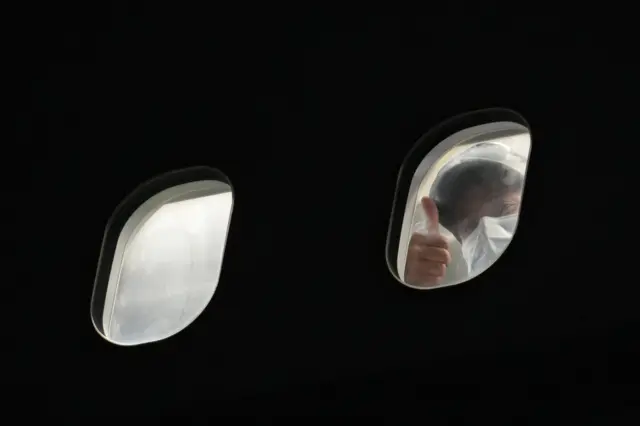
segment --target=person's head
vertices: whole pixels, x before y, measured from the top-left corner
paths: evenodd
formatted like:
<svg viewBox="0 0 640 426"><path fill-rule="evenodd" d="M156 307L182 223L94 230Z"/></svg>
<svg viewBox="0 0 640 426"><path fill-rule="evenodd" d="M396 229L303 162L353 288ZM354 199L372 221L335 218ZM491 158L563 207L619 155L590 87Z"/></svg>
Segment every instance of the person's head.
<svg viewBox="0 0 640 426"><path fill-rule="evenodd" d="M520 172L498 161L480 158L465 160L444 169L438 174L431 190L430 195L438 208L440 224L452 232L460 242L475 229L482 217L499 217L517 213L519 208L524 178Z"/></svg>

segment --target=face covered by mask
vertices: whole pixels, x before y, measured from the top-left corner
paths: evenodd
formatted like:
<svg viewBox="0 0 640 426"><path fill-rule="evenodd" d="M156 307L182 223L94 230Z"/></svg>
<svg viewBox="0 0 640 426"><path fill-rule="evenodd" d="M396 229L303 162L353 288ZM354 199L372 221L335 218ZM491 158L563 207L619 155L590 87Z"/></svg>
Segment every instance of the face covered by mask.
<svg viewBox="0 0 640 426"><path fill-rule="evenodd" d="M462 242L462 250L463 256L467 262L469 277L476 276L483 272L491 266L504 251L513 237L518 217L517 213L508 216L496 217L484 217L480 220L478 225Z"/></svg>

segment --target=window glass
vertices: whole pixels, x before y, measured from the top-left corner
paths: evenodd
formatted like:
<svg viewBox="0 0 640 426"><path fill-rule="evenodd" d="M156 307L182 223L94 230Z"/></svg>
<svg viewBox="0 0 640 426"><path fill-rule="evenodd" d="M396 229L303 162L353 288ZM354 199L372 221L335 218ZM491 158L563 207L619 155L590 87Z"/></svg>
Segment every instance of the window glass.
<svg viewBox="0 0 640 426"><path fill-rule="evenodd" d="M232 189L228 184L213 180L205 180L183 184L166 189L144 202L129 218L120 233L114 253L104 297L104 307L98 328L106 339L119 345L133 345L161 340L176 334L195 320L205 308L215 292L220 275L233 201Z"/></svg>
<svg viewBox="0 0 640 426"><path fill-rule="evenodd" d="M530 133L525 126L512 122L494 122L473 127L457 132L438 143L419 164L411 182L398 246L397 269L402 282L410 287L428 289L463 283L486 271L504 252L511 241L517 227L531 143Z"/></svg>

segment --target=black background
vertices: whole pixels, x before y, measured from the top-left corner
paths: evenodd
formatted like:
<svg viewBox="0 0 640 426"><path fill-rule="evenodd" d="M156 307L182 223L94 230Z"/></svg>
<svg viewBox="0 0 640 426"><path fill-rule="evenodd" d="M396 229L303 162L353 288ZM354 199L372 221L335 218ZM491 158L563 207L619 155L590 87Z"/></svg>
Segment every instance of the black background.
<svg viewBox="0 0 640 426"><path fill-rule="evenodd" d="M591 24L584 19L528 13L456 10L420 15L309 13L291 9L228 11L154 6L122 7L107 3L100 7L44 5L10 14L9 68L17 77L4 83L16 92L17 143L5 145L4 164L10 174L6 206L19 214L10 227L21 262L8 264L4 353L10 355L3 382L14 406L48 415L162 415L385 414L393 422L425 416L433 424L637 424L639 314L636 289L635 204L638 73L632 32L619 22ZM518 236L497 266L471 283L440 291L417 292L398 284L386 267L385 244L398 171L407 153L423 133L456 114L489 107L512 108L527 120L532 130L532 150ZM157 175L189 166L214 166L229 176L235 191L235 202L221 279L213 300L198 320L174 338L129 349L108 344L93 330L88 309L105 225L117 204L141 183Z"/></svg>

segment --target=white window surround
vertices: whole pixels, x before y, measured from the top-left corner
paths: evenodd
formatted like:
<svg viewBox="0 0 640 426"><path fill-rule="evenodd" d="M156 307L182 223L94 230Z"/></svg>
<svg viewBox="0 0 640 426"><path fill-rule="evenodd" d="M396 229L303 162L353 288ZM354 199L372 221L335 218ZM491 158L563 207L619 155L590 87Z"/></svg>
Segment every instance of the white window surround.
<svg viewBox="0 0 640 426"><path fill-rule="evenodd" d="M494 140L491 135L496 134L495 140L514 136L523 135L527 137L526 152L523 152L528 164L528 159L531 145L529 129L521 124L509 121L503 121L489 123L471 127L452 134L434 146L419 164L415 171L411 181L406 202L397 254L397 269L400 279L403 284L416 289L424 289L412 286L403 282L407 251L415 218L416 207L420 202L421 197L428 193L440 169L451 159L480 141ZM458 284L460 282L454 282L437 288ZM507 134L511 136L497 136Z"/></svg>
<svg viewBox="0 0 640 426"><path fill-rule="evenodd" d="M104 302L101 328L94 323L99 319L93 318L94 326L101 336L112 343L127 346L161 340L177 333L186 327L200 315L212 298L218 283L222 263L233 203L232 188L226 183L214 180L201 180L171 187L159 192L141 204L128 219L119 234L111 264ZM181 297L185 304L189 303L190 314L179 316L180 324L175 324L171 330L165 327L163 332L156 332L154 336L127 338L115 328L118 313L126 306L128 311L143 310L154 304L158 306L175 296ZM198 242L199 252L196 260L190 250L192 240L202 233L192 229L190 234L184 231L197 226L196 222L208 226L208 233L215 231L215 241ZM153 240L154 231L157 235L164 230L167 236L174 239L168 245L161 237L147 249L141 249L135 239ZM127 270L131 270L132 262L140 266L127 277L135 282L127 288L121 288ZM192 270L194 261L198 269L199 284L182 282L181 278L194 277ZM150 278L144 285L147 289L140 288L137 295L135 280L141 280L140 276ZM172 256L177 256L175 263L170 257L160 262L163 252L173 251ZM167 290L168 280L172 280L171 291ZM184 242L184 237L176 238L181 235L192 235ZM143 269L155 268L149 275ZM150 288L157 282L158 290ZM127 290L127 299L121 295ZM193 203L202 200L199 206Z"/></svg>

